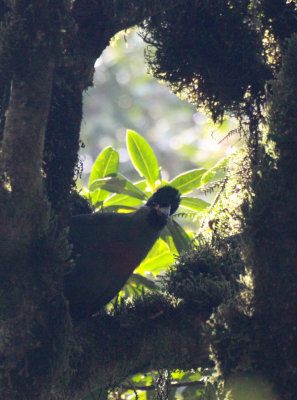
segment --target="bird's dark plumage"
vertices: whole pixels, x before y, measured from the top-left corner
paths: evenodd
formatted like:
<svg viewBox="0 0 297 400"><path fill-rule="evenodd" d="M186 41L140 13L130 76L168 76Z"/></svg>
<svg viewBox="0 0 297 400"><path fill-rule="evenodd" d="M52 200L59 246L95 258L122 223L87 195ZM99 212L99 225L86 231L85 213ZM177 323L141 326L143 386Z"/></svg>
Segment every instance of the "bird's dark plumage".
<svg viewBox="0 0 297 400"><path fill-rule="evenodd" d="M168 219L178 208L180 200L179 192L175 188L168 186L163 186L147 201L146 205L131 213L101 213L77 215L72 217L70 223L69 239L73 246L73 251L76 265L72 272L65 276L64 283L65 294L70 303L70 312L74 320L90 316L96 312L104 305L108 303L121 289L135 269L146 256L158 238Z"/></svg>

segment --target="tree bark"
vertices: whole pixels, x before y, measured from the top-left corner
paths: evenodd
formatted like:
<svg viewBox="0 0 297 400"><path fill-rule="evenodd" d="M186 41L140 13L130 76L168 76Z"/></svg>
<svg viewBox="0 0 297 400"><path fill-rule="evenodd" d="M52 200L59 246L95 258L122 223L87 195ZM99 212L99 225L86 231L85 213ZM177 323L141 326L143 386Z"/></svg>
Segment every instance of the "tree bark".
<svg viewBox="0 0 297 400"><path fill-rule="evenodd" d="M44 56L37 65L32 65L26 76L20 76L15 74L13 79L3 138L3 165L9 181L11 192L11 200L14 206L15 215L7 226L5 234L7 240L26 243L30 242L37 228L42 230L44 209L45 205L43 198L42 169L43 152L45 131L50 101L54 66L54 61Z"/></svg>
<svg viewBox="0 0 297 400"><path fill-rule="evenodd" d="M176 369L187 369L204 366L209 366L209 335L201 333L202 322L206 318L199 315L199 312L192 314L182 307L175 307L160 298L153 302L149 302L146 307L135 308L117 317L96 317L86 323L82 324L74 329L74 333L77 345L77 351L74 350L70 358L70 368L75 371L65 391L65 400L79 400L99 387L118 385L129 376L140 371L144 372L163 368ZM154 309L158 310L158 317L151 311Z"/></svg>

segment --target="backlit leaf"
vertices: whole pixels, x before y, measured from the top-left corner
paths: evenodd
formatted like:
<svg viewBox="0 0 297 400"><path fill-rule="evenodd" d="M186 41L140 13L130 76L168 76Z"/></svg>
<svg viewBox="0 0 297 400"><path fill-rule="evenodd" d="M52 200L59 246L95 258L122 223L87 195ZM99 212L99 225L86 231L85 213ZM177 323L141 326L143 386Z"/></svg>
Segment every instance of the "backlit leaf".
<svg viewBox="0 0 297 400"><path fill-rule="evenodd" d="M133 207L142 204L142 200L138 198L132 197L128 195L122 194L115 194L105 201L104 206L105 208L113 206L120 206L120 205L124 206L128 206Z"/></svg>
<svg viewBox="0 0 297 400"><path fill-rule="evenodd" d="M123 194L143 200L147 200L147 195L135 185L119 174L117 176L98 179L92 182L89 188L91 193L101 189L109 191L114 193Z"/></svg>
<svg viewBox="0 0 297 400"><path fill-rule="evenodd" d="M186 172L179 175L169 182L169 185L174 187L179 190L180 194L184 194L192 191L193 189L198 188L201 186L201 179L202 175L207 171L204 169L195 169Z"/></svg>
<svg viewBox="0 0 297 400"><path fill-rule="evenodd" d="M199 198L193 197L182 197L181 200L181 206L190 209L194 211L200 212L209 207L210 205L211 204Z"/></svg>
<svg viewBox="0 0 297 400"><path fill-rule="evenodd" d="M171 234L167 226L165 226L165 227L161 232L160 237L167 245L170 251L174 254L178 254L178 252L176 248Z"/></svg>
<svg viewBox="0 0 297 400"><path fill-rule="evenodd" d="M146 257L143 261L138 267L135 272L143 274L147 271L157 274L159 273L171 265L174 261L174 257L168 248L168 247L164 241L159 238Z"/></svg>
<svg viewBox="0 0 297 400"><path fill-rule="evenodd" d="M133 273L129 278L127 284L135 284L138 286L142 285L143 286L151 290L158 290L158 287L154 281L142 275L137 273Z"/></svg>
<svg viewBox="0 0 297 400"><path fill-rule="evenodd" d="M127 129L127 146L133 165L141 176L145 177L150 187L155 191L158 181L160 181L160 173L158 163L155 154L150 146L142 136L135 132Z"/></svg>
<svg viewBox="0 0 297 400"><path fill-rule="evenodd" d="M111 147L109 146L102 151L97 158L94 164L90 175L89 182L89 188L92 182L96 180L113 174L117 174L118 170L119 162L119 153ZM99 203L105 200L108 196L110 192L99 189L95 193L91 193L91 199L93 204Z"/></svg>
<svg viewBox="0 0 297 400"><path fill-rule="evenodd" d="M188 248L191 244L191 240L190 238L182 227L173 219L169 219L167 226L172 236L175 246L179 253L180 253Z"/></svg>

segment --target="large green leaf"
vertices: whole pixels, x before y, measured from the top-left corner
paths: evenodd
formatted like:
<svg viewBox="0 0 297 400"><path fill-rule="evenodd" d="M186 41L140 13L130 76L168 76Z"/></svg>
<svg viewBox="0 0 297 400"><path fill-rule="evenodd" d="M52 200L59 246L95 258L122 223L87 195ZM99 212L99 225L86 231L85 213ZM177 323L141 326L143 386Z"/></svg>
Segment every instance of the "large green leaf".
<svg viewBox="0 0 297 400"><path fill-rule="evenodd" d="M161 232L160 237L167 245L169 249L173 254L177 254L178 252L176 248L171 234L167 226L165 226L165 227Z"/></svg>
<svg viewBox="0 0 297 400"><path fill-rule="evenodd" d="M124 297L126 298L131 297L135 295L141 295L144 287L149 289L151 290L158 291L159 289L155 282L154 283L154 278L150 279L144 276L137 273L133 273L129 278L127 282L118 294L110 303L115 305L115 304L120 302Z"/></svg>
<svg viewBox="0 0 297 400"><path fill-rule="evenodd" d="M211 204L199 198L189 197L182 197L181 200L181 206L185 207L194 211L200 212L209 207L210 205Z"/></svg>
<svg viewBox="0 0 297 400"><path fill-rule="evenodd" d="M185 231L175 220L171 218L168 222L167 225L168 229L172 236L175 246L179 253L183 251L188 249L188 248L191 244L191 240L187 233Z"/></svg>
<svg viewBox="0 0 297 400"><path fill-rule="evenodd" d="M119 153L111 147L109 146L102 151L97 158L94 164L90 175L89 182L89 187L91 186L92 182L98 179L103 178L109 175L117 174L118 170L119 162ZM104 201L108 196L110 192L99 189L95 193L91 193L91 199L93 204L95 204Z"/></svg>
<svg viewBox="0 0 297 400"><path fill-rule="evenodd" d="M106 200L104 204L105 208L109 207L110 206L119 206L121 205L130 207L134 207L142 204L142 200L138 198L132 197L128 195L124 194L115 194ZM146 179L133 184L136 186L142 191L149 197L152 195L152 191L147 191L148 187Z"/></svg>
<svg viewBox="0 0 297 400"><path fill-rule="evenodd" d="M148 192L151 196L152 192L151 189L148 185L146 180L142 180L135 183L135 185L140 189L143 191Z"/></svg>
<svg viewBox="0 0 297 400"><path fill-rule="evenodd" d="M151 374L147 373L144 375L143 373L139 373L139 374L134 375L130 378L132 382L143 385L151 385L152 381L152 377Z"/></svg>
<svg viewBox="0 0 297 400"><path fill-rule="evenodd" d="M143 274L147 271L157 274L170 266L174 261L173 254L169 251L168 247L164 241L159 238L146 257L143 261L138 267L135 272Z"/></svg>
<svg viewBox="0 0 297 400"><path fill-rule="evenodd" d="M129 285L133 284L139 286L141 285L151 290L158 290L158 287L154 281L140 274L135 272L129 278L127 282L128 286Z"/></svg>
<svg viewBox="0 0 297 400"><path fill-rule="evenodd" d="M123 194L143 200L147 200L147 195L135 185L122 176L123 175L118 174L117 176L98 179L92 182L89 188L91 194L92 193L101 189L109 191L109 192Z"/></svg>
<svg viewBox="0 0 297 400"><path fill-rule="evenodd" d="M133 164L140 175L141 176L145 177L150 187L155 191L157 184L160 179L160 173L158 163L155 154L150 146L142 136L135 132L127 129L127 138L126 136L128 150Z"/></svg>
<svg viewBox="0 0 297 400"><path fill-rule="evenodd" d="M138 198L132 197L125 194L114 194L104 202L104 206L105 208L109 207L118 206L127 206L132 207L143 204L142 203L142 200Z"/></svg>
<svg viewBox="0 0 297 400"><path fill-rule="evenodd" d="M180 194L184 194L192 191L193 189L198 188L201 186L201 179L202 175L207 171L204 169L195 169L186 172L179 175L169 182L169 185L174 187L179 190Z"/></svg>

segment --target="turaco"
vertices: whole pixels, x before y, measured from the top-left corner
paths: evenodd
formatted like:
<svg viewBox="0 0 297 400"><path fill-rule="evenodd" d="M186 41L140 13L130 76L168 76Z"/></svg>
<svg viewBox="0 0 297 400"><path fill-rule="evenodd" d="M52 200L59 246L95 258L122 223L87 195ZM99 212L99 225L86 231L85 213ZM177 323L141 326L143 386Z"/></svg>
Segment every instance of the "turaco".
<svg viewBox="0 0 297 400"><path fill-rule="evenodd" d="M164 186L157 190L149 199L146 204L134 212L128 213L103 213L85 214L73 216L70 223L69 239L73 246L73 252L76 265L72 271L65 276L64 285L65 294L69 302L70 311L72 318L77 319L89 317L98 311L102 306L106 304L119 292L135 269L146 256L158 238L162 229L166 226L168 219L178 208L180 201L180 195L177 189L170 186Z"/></svg>

